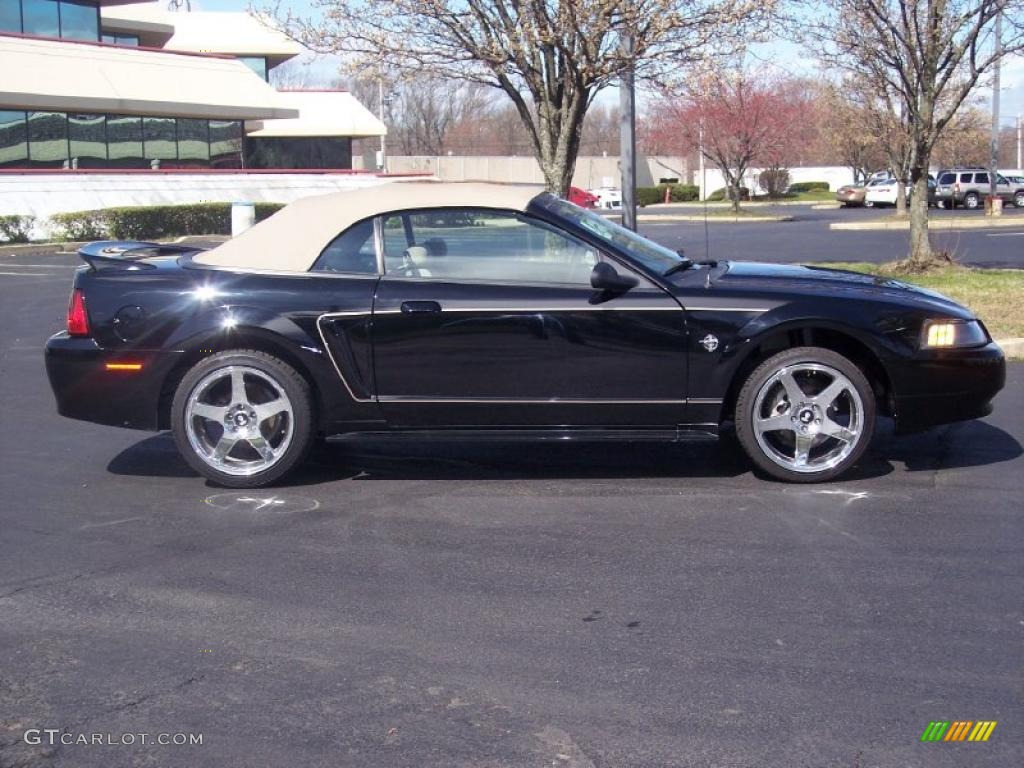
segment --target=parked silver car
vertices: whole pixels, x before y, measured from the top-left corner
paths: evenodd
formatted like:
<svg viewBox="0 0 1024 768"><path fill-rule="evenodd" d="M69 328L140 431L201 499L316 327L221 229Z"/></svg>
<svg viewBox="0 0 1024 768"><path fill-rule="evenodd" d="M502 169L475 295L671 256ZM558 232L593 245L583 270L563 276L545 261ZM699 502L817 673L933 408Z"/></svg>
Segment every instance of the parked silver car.
<svg viewBox="0 0 1024 768"><path fill-rule="evenodd" d="M958 168L939 171L936 193L937 204L941 207L963 207L969 209L977 209L991 192L991 179L989 170L980 168ZM1013 184L1001 174L996 175L996 194L1006 203L1012 203L1017 207L1024 207L1024 185Z"/></svg>

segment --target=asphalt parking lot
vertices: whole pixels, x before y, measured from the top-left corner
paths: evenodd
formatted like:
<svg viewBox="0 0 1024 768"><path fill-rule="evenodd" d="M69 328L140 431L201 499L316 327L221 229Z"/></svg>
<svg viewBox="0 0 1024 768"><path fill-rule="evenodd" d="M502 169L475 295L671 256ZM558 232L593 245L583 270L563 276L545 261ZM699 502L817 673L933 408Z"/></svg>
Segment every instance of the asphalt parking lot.
<svg viewBox="0 0 1024 768"><path fill-rule="evenodd" d="M904 257L909 252L909 233L905 231L833 231L828 226L835 222L856 222L892 217L892 209L846 208L823 210L802 206L766 206L749 209L759 213L794 217L794 221L771 223L709 221L706 231L703 222L641 222L639 229L644 234L674 249L682 248L693 259L716 258L771 261L780 263L797 262L861 261L881 263ZM1019 227L983 229L949 229L950 219L984 220L983 211L933 209L930 213L933 246L951 253L963 263L974 266L1024 268L1024 209L1006 208L1003 219L1018 221ZM701 216L703 210L697 206L664 210L653 207L640 212L650 216L678 214Z"/></svg>
<svg viewBox="0 0 1024 768"><path fill-rule="evenodd" d="M1024 366L1015 364L992 417L898 439L884 428L854 478L822 487L787 486L758 479L729 444L511 447L432 443L400 450L378 442L326 448L288 486L253 494L209 487L178 458L169 438L69 421L56 416L43 369L41 345L63 322L73 258L20 257L0 262L0 490L0 767L29 766L570 766L1012 766L1024 760L1021 671L1024 667L1024 529L1020 479L1024 474ZM22 734L35 727L79 734L202 733L202 746L29 745ZM921 733L932 720L998 720L987 743L920 743Z"/></svg>

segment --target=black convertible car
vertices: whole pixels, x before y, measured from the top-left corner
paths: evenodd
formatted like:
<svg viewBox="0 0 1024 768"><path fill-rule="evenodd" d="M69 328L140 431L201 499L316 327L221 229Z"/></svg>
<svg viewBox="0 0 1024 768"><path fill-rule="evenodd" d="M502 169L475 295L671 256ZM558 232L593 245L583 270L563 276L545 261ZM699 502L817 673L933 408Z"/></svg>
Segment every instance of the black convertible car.
<svg viewBox="0 0 1024 768"><path fill-rule="evenodd" d="M532 186L397 182L300 200L232 240L210 250L121 242L97 242L80 250L86 263L75 276L66 329L48 340L45 361L60 413L73 418L145 430L170 429L186 462L212 481L233 488L271 484L299 463L316 438L369 434L537 439L675 440L714 436L729 422L755 465L771 476L794 482L826 481L852 467L869 443L878 413L891 415L901 431L987 415L1006 375L1003 354L973 313L940 295L891 280L820 268L726 261L695 262Z"/></svg>

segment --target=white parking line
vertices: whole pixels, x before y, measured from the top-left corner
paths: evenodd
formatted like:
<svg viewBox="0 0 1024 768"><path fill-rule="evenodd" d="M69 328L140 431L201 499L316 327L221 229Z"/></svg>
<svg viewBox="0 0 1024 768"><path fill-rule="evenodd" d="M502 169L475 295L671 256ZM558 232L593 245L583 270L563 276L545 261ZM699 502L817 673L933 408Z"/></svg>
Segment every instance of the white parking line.
<svg viewBox="0 0 1024 768"><path fill-rule="evenodd" d="M1020 237L1024 236L1024 232L1013 232L1011 233L1001 233L993 234L991 233L986 236L993 237Z"/></svg>
<svg viewBox="0 0 1024 768"><path fill-rule="evenodd" d="M0 275L9 276L34 276L57 277L51 274L45 273L36 273L16 272L12 272L0 271Z"/></svg>
<svg viewBox="0 0 1024 768"><path fill-rule="evenodd" d="M48 264L24 264L4 263L0 262L0 266L7 268L35 268L58 269L74 269L79 265L73 264L62 265Z"/></svg>

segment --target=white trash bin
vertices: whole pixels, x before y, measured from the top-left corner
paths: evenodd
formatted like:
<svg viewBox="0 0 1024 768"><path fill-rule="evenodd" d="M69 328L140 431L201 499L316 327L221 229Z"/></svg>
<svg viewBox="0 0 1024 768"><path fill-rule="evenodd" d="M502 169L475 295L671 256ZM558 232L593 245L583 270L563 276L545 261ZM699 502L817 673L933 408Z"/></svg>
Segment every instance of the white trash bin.
<svg viewBox="0 0 1024 768"><path fill-rule="evenodd" d="M233 202L231 210L231 233L233 238L254 225L255 221L255 204L250 202Z"/></svg>

